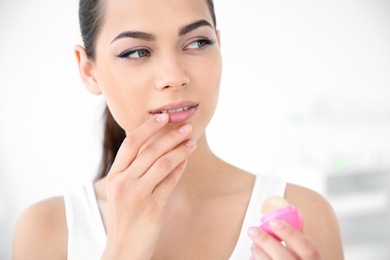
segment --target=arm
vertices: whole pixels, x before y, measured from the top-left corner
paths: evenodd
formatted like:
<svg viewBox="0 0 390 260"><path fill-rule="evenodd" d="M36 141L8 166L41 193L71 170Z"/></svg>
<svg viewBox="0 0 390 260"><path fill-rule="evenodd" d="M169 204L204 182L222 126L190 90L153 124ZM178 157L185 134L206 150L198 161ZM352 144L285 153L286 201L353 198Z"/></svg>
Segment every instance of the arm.
<svg viewBox="0 0 390 260"><path fill-rule="evenodd" d="M67 259L67 231L63 198L59 197L56 197L34 204L24 211L17 223L14 234L13 247L13 260L32 259Z"/></svg>

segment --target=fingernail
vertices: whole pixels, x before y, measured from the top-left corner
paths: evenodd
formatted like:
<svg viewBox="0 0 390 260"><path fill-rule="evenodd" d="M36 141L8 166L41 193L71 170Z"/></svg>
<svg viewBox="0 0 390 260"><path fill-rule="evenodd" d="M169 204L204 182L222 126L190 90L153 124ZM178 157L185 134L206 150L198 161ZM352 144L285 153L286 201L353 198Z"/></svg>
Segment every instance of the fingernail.
<svg viewBox="0 0 390 260"><path fill-rule="evenodd" d="M197 144L195 140L188 140L185 144L187 147L192 148L196 146Z"/></svg>
<svg viewBox="0 0 390 260"><path fill-rule="evenodd" d="M283 228L284 224L283 222L277 219L272 219L269 223L269 224L271 228L272 229L279 230Z"/></svg>
<svg viewBox="0 0 390 260"><path fill-rule="evenodd" d="M155 116L156 121L160 123L166 121L168 118L168 114L166 113L160 113L162 114L157 114L156 118Z"/></svg>
<svg viewBox="0 0 390 260"><path fill-rule="evenodd" d="M259 228L254 227L250 227L252 228L249 228L248 234L252 237L254 237L258 236L260 232Z"/></svg>
<svg viewBox="0 0 390 260"><path fill-rule="evenodd" d="M255 243L252 244L250 249L253 250L257 248L255 247L257 247Z"/></svg>
<svg viewBox="0 0 390 260"><path fill-rule="evenodd" d="M192 128L191 125L187 124L188 125L185 125L179 128L179 132L183 134L188 133L191 129Z"/></svg>

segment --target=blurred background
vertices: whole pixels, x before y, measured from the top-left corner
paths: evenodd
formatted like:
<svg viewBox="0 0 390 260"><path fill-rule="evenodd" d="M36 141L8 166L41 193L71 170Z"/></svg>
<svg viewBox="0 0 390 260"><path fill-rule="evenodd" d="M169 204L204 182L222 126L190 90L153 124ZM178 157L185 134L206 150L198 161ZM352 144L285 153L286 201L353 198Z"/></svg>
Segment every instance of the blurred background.
<svg viewBox="0 0 390 260"><path fill-rule="evenodd" d="M208 129L208 138L213 149L219 156L242 168L258 174L274 174L317 191L327 198L334 207L340 222L346 259L390 259L390 143L390 0L335 1L323 0L269 1L253 0L231 1L215 0L218 27L221 31L224 70L219 107ZM79 185L93 180L99 165L101 134L101 115L104 107L102 98L91 95L80 82L72 47L80 42L77 15L77 0L38 1L16 0L0 0L0 259L11 259L12 232L18 216L29 205L44 198L61 195Z"/></svg>

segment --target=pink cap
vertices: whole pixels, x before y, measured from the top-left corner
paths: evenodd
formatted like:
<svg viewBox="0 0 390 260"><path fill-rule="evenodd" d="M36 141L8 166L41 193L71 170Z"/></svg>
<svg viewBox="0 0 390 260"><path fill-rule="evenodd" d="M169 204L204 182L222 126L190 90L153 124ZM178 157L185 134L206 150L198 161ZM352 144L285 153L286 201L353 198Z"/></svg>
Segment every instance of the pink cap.
<svg viewBox="0 0 390 260"><path fill-rule="evenodd" d="M299 209L291 205L286 205L288 206L283 207L265 215L261 218L261 223L260 228L261 228L268 233L273 236L280 241L283 241L270 229L269 225L269 221L272 219L278 219L284 221L288 223L297 229L297 230L302 231L302 218L301 213Z"/></svg>

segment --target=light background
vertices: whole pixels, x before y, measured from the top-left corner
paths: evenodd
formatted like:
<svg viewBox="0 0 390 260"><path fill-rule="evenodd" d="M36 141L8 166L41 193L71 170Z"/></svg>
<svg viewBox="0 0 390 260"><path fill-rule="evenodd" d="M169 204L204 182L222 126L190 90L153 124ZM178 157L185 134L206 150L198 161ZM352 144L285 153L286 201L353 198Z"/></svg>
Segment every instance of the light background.
<svg viewBox="0 0 390 260"><path fill-rule="evenodd" d="M218 26L221 30L224 65L221 94L218 110L208 130L208 137L213 150L221 157L242 168L258 174L269 173L280 175L290 181L316 190L329 199L340 218L347 259L389 259L390 230L385 213L389 212L390 166L390 0L346 1L325 0L267 1L253 0L231 1L215 0ZM60 195L78 185L92 180L99 165L101 133L100 118L103 106L102 99L88 93L80 81L73 52L74 44L80 42L77 19L77 0L71 0L23 0L0 0L0 259L10 259L11 237L17 217L30 204L47 197ZM367 228L363 231L358 231L362 226Z"/></svg>

